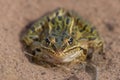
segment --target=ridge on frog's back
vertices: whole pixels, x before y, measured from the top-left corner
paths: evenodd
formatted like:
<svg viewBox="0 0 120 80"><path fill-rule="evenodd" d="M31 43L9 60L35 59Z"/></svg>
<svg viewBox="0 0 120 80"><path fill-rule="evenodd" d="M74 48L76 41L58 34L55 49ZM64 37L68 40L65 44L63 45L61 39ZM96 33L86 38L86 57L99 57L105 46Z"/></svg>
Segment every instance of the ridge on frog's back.
<svg viewBox="0 0 120 80"><path fill-rule="evenodd" d="M38 61L44 61L52 64L67 63L78 63L86 61L86 60L89 56L90 55L94 54L97 52L102 52L103 44L103 43L94 27L93 27L88 23L80 17L74 12L65 10L66 9L60 8L56 10L43 17L33 24L26 34L24 35L22 39L24 42L26 46L28 46L30 51L33 56L33 58L37 60Z"/></svg>

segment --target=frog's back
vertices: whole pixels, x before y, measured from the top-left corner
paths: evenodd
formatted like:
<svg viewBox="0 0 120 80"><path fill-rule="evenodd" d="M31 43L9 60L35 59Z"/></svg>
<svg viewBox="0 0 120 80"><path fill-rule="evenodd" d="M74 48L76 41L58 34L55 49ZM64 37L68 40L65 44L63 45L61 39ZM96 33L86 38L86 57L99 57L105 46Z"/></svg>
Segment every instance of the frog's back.
<svg viewBox="0 0 120 80"><path fill-rule="evenodd" d="M24 38L23 38L25 42L28 46L30 44L35 40L43 41L41 40L45 39L45 36L47 36L51 34L51 35L56 36L71 36L78 41L82 39L92 40L96 40L94 39L98 38L98 34L96 30L88 23L79 16L73 12L68 11L64 10L66 9L60 8L56 10L54 10L56 11L51 13L47 16L42 17L42 18L32 25L31 29L28 30L27 35L26 34Z"/></svg>

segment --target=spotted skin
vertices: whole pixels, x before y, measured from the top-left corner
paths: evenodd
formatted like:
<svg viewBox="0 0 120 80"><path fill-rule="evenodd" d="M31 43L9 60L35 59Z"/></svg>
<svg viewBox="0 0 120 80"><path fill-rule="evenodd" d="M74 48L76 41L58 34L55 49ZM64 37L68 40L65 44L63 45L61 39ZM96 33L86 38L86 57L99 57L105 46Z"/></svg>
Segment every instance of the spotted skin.
<svg viewBox="0 0 120 80"><path fill-rule="evenodd" d="M100 37L98 33L94 27L90 24L75 13L76 12L66 10L62 8L60 8L56 10L43 17L34 23L28 30L24 36L23 34L22 40L25 44L25 45L29 47L30 53L31 53L33 58L37 61L41 61L56 65L62 64L66 65L65 64L69 65L70 64L76 64L88 61L88 57L90 58L89 60L90 60L94 57L91 55L98 53L103 52L103 42ZM92 48L92 52L88 51ZM33 53L34 51L34 55ZM92 57L89 57L90 56Z"/></svg>

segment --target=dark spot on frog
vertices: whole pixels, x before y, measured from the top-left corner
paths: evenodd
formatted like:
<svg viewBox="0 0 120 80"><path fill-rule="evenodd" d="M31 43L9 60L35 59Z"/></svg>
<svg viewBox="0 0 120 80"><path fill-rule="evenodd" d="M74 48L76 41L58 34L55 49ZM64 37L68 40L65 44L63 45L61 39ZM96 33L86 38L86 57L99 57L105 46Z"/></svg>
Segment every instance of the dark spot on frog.
<svg viewBox="0 0 120 80"><path fill-rule="evenodd" d="M60 30L60 26L58 25L56 29L56 30Z"/></svg>
<svg viewBox="0 0 120 80"><path fill-rule="evenodd" d="M94 36L90 37L87 38L90 40L95 40L97 38Z"/></svg>
<svg viewBox="0 0 120 80"><path fill-rule="evenodd" d="M62 16L58 16L58 20L62 20Z"/></svg>
<svg viewBox="0 0 120 80"><path fill-rule="evenodd" d="M61 41L63 41L63 38L61 38Z"/></svg>
<svg viewBox="0 0 120 80"><path fill-rule="evenodd" d="M95 27L93 27L90 29L90 33L93 33L95 29Z"/></svg>
<svg viewBox="0 0 120 80"><path fill-rule="evenodd" d="M51 18L47 17L48 22L51 20L49 19Z"/></svg>
<svg viewBox="0 0 120 80"><path fill-rule="evenodd" d="M76 33L72 32L72 36L73 35Z"/></svg>
<svg viewBox="0 0 120 80"><path fill-rule="evenodd" d="M70 19L68 17L66 20L66 21L67 26L70 22Z"/></svg>
<svg viewBox="0 0 120 80"><path fill-rule="evenodd" d="M85 25L84 26L80 31L81 32L85 31L87 27L87 24Z"/></svg>
<svg viewBox="0 0 120 80"><path fill-rule="evenodd" d="M66 35L68 35L64 32L61 34Z"/></svg>
<svg viewBox="0 0 120 80"><path fill-rule="evenodd" d="M79 18L76 19L76 23L78 24L79 22L80 24L82 20L83 19L79 17Z"/></svg>
<svg viewBox="0 0 120 80"><path fill-rule="evenodd" d="M40 41L39 40L38 38L36 38L32 40L36 41Z"/></svg>
<svg viewBox="0 0 120 80"><path fill-rule="evenodd" d="M73 30L77 31L77 27Z"/></svg>
<svg viewBox="0 0 120 80"><path fill-rule="evenodd" d="M55 19L52 19L51 21L54 26L55 23Z"/></svg>

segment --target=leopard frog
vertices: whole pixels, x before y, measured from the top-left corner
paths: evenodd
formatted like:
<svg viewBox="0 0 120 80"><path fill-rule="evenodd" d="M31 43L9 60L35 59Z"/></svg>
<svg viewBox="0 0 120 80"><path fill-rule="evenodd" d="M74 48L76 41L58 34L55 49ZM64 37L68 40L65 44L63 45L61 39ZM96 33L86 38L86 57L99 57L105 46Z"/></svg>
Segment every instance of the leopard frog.
<svg viewBox="0 0 120 80"><path fill-rule="evenodd" d="M85 20L81 18L78 14L73 11L71 11L61 8L58 9L44 16L34 23L23 36L23 38L22 39L26 46L29 47L29 51L33 58L37 60L35 61L41 61L56 65L63 64L78 64L83 62L87 62L87 61L92 59L93 58L93 54L100 53L103 51L103 42L95 28Z"/></svg>

